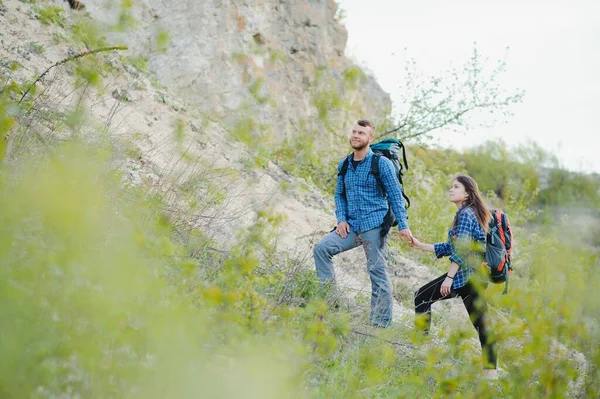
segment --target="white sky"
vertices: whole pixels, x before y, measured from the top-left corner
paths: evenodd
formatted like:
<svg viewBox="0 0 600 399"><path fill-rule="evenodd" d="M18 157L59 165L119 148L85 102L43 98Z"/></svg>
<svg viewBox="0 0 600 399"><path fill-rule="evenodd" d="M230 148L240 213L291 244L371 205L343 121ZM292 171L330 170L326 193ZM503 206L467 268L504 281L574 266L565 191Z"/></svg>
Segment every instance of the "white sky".
<svg viewBox="0 0 600 399"><path fill-rule="evenodd" d="M600 0L440 0L418 1L394 0L337 0L346 17L343 21L349 33L347 55L374 73L380 85L397 101L404 76L404 63L407 56L415 59L419 70L436 75L453 66L463 65L471 55L474 41L481 55L494 61L504 58L508 46L507 69L503 81L508 89L517 87L526 90L523 103L513 107L514 116L505 124L489 129L474 129L464 134L442 131L434 133L438 143L459 148L478 144L490 138L502 135L510 146L530 139L559 155L563 167L584 172L600 172L600 157L596 155L600 150Z"/></svg>

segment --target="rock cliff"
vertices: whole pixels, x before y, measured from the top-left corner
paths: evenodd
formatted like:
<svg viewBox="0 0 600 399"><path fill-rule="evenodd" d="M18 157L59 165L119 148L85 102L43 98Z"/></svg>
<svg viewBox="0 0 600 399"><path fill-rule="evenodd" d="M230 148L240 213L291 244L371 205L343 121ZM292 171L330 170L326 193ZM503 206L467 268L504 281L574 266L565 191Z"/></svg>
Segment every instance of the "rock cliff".
<svg viewBox="0 0 600 399"><path fill-rule="evenodd" d="M347 37L346 28L336 19L338 5L332 0L186 0L172 2L146 0L134 2L131 12L136 21L135 27L119 38L147 59L149 68L162 84L181 97L211 115L233 122L243 114L252 116L258 122L272 128L271 133L280 138L288 137L307 127L317 130L325 123L336 129L344 127L347 118L353 121L358 117L383 118L391 105L389 97L376 82L344 56ZM86 7L92 17L106 23L114 23L119 17L119 8L89 1ZM157 39L163 34L170 39L164 51L154 51Z"/></svg>

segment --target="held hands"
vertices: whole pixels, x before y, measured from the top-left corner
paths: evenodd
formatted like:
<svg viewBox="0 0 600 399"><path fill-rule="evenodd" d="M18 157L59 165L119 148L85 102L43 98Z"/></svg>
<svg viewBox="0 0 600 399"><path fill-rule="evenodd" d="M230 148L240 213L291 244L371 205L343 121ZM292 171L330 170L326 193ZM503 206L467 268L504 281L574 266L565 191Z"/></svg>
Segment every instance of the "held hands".
<svg viewBox="0 0 600 399"><path fill-rule="evenodd" d="M429 252L435 253L435 246L432 244L428 244L420 242L417 238L413 237L412 238L412 245L410 242L409 245L413 248L414 248Z"/></svg>
<svg viewBox="0 0 600 399"><path fill-rule="evenodd" d="M422 244L417 238L413 236L412 239L412 244L410 241L409 244L410 247L420 249L420 248Z"/></svg>
<svg viewBox="0 0 600 399"><path fill-rule="evenodd" d="M408 229L404 229L397 232L400 239L406 238L408 242L408 243L411 247L414 246L414 238L411 231Z"/></svg>
<svg viewBox="0 0 600 399"><path fill-rule="evenodd" d="M337 226L335 230L337 234L339 234L342 238L346 238L346 237L350 231L350 227L347 222L340 222ZM408 229L399 230L398 233L399 238L406 239L411 247L415 246L414 245L414 238L411 231Z"/></svg>

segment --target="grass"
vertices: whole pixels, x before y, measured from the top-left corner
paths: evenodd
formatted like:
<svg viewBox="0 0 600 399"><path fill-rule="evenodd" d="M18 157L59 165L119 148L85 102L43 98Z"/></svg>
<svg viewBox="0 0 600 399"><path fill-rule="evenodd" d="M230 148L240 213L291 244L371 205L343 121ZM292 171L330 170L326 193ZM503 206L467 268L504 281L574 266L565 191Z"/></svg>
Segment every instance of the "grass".
<svg viewBox="0 0 600 399"><path fill-rule="evenodd" d="M362 84L366 82L366 76L364 72L358 67L354 66L354 67L349 68L343 72L343 77L345 84L352 89L356 89Z"/></svg>
<svg viewBox="0 0 600 399"><path fill-rule="evenodd" d="M135 56L131 57L127 57L125 62L131 65L140 72L146 75L149 71L148 66L148 60L146 57L142 56Z"/></svg>
<svg viewBox="0 0 600 399"><path fill-rule="evenodd" d="M240 229L223 254L210 250L215 244L199 235L187 241L174 234L173 218L163 211L166 199L137 188L123 187L106 161L112 157L109 145L90 148L68 143L52 149L50 155L24 160L18 170L4 170L0 180L0 214L2 234L0 257L4 266L0 272L0 313L12 321L3 329L1 371L4 392L10 396L24 397L35 390L50 396L72 391L84 396L107 394L147 397L184 396L200 391L229 398L251 393L259 397L434 397L438 396L477 397L510 396L519 397L566 396L571 388L563 381L578 381L577 363L565 355L553 357L552 341L561 341L583 352L591 362L597 355L593 329L582 329L583 320L598 311L592 304L597 295L592 289L571 296L569 286L583 287L596 258L577 249L558 246L555 241L523 240L521 245L540 254L520 261L516 270L538 278L541 284L528 285L517 279L508 298L490 298L505 322L496 325L504 363L511 371L511 378L493 386L479 380L478 350L465 343L476 334L469 325L463 328L450 324L436 335L440 343L421 347L411 329L398 325L391 331L365 331L361 315L350 312L352 308L331 309L322 295L308 258L279 252L276 243L283 218L266 210L257 213L249 228ZM200 167L198 178L189 180L180 188L191 195L206 183L197 179L207 174ZM595 395L594 375L579 388L587 390L587 395ZM396 294L406 301L409 294L397 286ZM367 297L356 301L361 309L369 307ZM555 266L552 274L544 273L550 258ZM443 320L438 312L433 319L438 329ZM23 357L24 345L32 355ZM515 339L519 345L506 344Z"/></svg>
<svg viewBox="0 0 600 399"><path fill-rule="evenodd" d="M36 54L38 54L40 55L44 53L44 45L37 42L30 42L29 45L30 51Z"/></svg>
<svg viewBox="0 0 600 399"><path fill-rule="evenodd" d="M67 21L64 13L64 9L59 6L48 6L44 7L37 7L33 9L36 14L38 19L42 24L47 25L57 25L62 28L65 28L67 25Z"/></svg>
<svg viewBox="0 0 600 399"><path fill-rule="evenodd" d="M278 50L273 48L269 48L269 60L271 64L272 65L276 65L278 61L285 62L286 62L286 55L282 52Z"/></svg>
<svg viewBox="0 0 600 399"><path fill-rule="evenodd" d="M255 100L259 105L263 105L269 101L269 97L267 96L261 95L262 88L264 84L264 78L259 77L250 85L248 89L250 93Z"/></svg>

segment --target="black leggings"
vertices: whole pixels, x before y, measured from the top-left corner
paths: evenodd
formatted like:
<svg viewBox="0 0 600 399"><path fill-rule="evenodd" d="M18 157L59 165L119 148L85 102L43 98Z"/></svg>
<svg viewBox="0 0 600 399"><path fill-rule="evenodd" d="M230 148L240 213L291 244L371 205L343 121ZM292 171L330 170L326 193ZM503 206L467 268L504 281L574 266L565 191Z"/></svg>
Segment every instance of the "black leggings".
<svg viewBox="0 0 600 399"><path fill-rule="evenodd" d="M465 306L473 325L478 333L482 349L482 355L485 368L495 369L497 365L496 345L490 338L486 329L487 307L487 303L470 280L465 286L457 289L452 289L450 294L446 296L442 296L440 292L441 285L448 274L445 274L422 286L416 293L414 301L417 318L417 326L421 328L425 334L429 333L431 322L431 308L432 304L438 301L460 296Z"/></svg>

